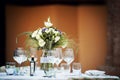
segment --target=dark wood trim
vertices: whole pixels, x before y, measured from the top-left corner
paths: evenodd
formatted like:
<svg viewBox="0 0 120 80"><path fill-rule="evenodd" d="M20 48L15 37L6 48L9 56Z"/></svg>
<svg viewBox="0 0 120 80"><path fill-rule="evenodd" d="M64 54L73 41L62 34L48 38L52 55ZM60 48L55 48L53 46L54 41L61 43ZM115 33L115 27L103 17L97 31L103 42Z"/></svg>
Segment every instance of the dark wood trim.
<svg viewBox="0 0 120 80"><path fill-rule="evenodd" d="M106 3L106 0L6 0L6 3L9 4L23 6L34 6L38 5L36 6L41 5L50 5L53 4L51 5L56 4L69 5L75 6L80 5L87 5L85 4L90 5L102 5Z"/></svg>

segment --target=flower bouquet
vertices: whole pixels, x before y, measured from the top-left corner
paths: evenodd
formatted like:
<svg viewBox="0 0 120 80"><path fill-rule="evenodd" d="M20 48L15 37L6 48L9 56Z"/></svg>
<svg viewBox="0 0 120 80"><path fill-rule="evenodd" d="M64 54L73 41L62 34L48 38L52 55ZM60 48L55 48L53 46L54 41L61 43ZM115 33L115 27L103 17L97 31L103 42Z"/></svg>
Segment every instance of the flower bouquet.
<svg viewBox="0 0 120 80"><path fill-rule="evenodd" d="M38 50L42 49L43 51L43 49L48 50L55 49L53 48L60 47L65 48L67 46L68 42L68 38L65 33L66 32L61 32L61 31L54 27L53 26L53 25L50 20L50 18L48 18L47 22L44 22L44 27L43 28L39 28L36 30L32 32L31 32L26 33L28 34L27 42L26 40L27 45L25 46L29 47L27 46L31 46L38 49Z"/></svg>
<svg viewBox="0 0 120 80"><path fill-rule="evenodd" d="M63 32L54 27L53 26L53 25L50 20L50 18L48 18L48 20L44 22L44 27L40 28L39 28L36 30L32 32L25 32L20 35L25 34L27 35L26 44L26 48L33 47L39 50L42 50L43 51L43 55L42 56L46 58L42 58L41 63L41 70L42 68L45 72L49 70L49 68L53 67L52 63L50 62L45 62L50 60L45 60L47 59L47 55L49 55L52 49L53 50L55 48L60 47L64 48L67 47L69 40L65 33L66 32Z"/></svg>

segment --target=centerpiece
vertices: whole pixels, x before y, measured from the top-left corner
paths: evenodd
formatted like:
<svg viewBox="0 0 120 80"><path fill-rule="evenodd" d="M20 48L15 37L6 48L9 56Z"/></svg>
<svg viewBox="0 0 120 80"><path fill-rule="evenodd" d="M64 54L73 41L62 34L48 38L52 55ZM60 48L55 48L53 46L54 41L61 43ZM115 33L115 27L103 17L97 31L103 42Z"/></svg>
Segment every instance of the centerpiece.
<svg viewBox="0 0 120 80"><path fill-rule="evenodd" d="M40 28L39 28L36 30L32 32L26 32L22 34L27 34L28 38L27 36L26 43L26 47L33 47L37 49L38 50L42 50L43 52L42 57L45 57L41 59L41 69L43 69L45 73L48 71L49 71L49 69L53 67L52 62L49 61L50 58L46 57L53 51L50 50L54 50L52 49L59 47L65 48L67 45L69 41L68 36L67 38L66 33L59 30L55 27L53 25L50 20L50 16L47 20L47 21L44 22L44 27ZM47 73L46 75L48 75Z"/></svg>

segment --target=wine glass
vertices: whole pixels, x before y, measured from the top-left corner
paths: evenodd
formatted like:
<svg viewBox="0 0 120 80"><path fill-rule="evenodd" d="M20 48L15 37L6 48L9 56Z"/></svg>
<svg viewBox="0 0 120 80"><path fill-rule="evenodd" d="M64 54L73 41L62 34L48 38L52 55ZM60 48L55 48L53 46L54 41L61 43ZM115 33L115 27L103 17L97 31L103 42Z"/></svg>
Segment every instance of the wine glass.
<svg viewBox="0 0 120 80"><path fill-rule="evenodd" d="M22 70L21 65L23 62L27 61L27 57L25 53L25 50L21 47L20 47L16 48L16 50L14 52L13 58L19 65L19 69L21 70L17 73L21 75L23 73L19 72Z"/></svg>
<svg viewBox="0 0 120 80"><path fill-rule="evenodd" d="M57 66L58 69L59 65L63 59L62 50L62 48L55 48L55 59L56 59L55 63Z"/></svg>
<svg viewBox="0 0 120 80"><path fill-rule="evenodd" d="M74 52L72 48L66 48L64 52L64 58L63 58L66 63L70 66L70 65L74 60Z"/></svg>

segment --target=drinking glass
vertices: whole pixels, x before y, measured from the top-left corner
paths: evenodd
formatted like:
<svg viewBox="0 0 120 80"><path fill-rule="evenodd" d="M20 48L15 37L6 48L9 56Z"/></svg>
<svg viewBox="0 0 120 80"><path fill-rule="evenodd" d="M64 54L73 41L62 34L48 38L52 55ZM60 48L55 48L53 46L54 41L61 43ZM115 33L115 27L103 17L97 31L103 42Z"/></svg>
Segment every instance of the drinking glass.
<svg viewBox="0 0 120 80"><path fill-rule="evenodd" d="M19 70L18 74L22 74L22 71L21 73L22 69L21 64L26 61L27 61L27 57L25 51L22 47L20 47L16 48L16 50L14 52L13 58L19 65Z"/></svg>
<svg viewBox="0 0 120 80"><path fill-rule="evenodd" d="M64 75L69 75L70 71L70 66L66 63L61 63L60 65L61 71L62 71Z"/></svg>
<svg viewBox="0 0 120 80"><path fill-rule="evenodd" d="M15 62L6 62L5 68L7 75L13 75L15 72Z"/></svg>
<svg viewBox="0 0 120 80"><path fill-rule="evenodd" d="M55 48L55 59L56 59L55 63L57 66L57 70L59 66L59 65L63 59L62 50L62 48Z"/></svg>
<svg viewBox="0 0 120 80"><path fill-rule="evenodd" d="M70 65L74 60L74 52L72 48L66 48L64 52L64 61L70 66ZM72 67L70 67L70 68L71 68Z"/></svg>
<svg viewBox="0 0 120 80"><path fill-rule="evenodd" d="M69 65L74 61L74 52L72 48L66 48L64 52L64 61L67 62L68 66Z"/></svg>
<svg viewBox="0 0 120 80"><path fill-rule="evenodd" d="M72 65L72 73L76 76L80 76L81 74L81 64L78 62L74 62Z"/></svg>

